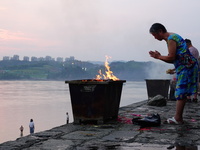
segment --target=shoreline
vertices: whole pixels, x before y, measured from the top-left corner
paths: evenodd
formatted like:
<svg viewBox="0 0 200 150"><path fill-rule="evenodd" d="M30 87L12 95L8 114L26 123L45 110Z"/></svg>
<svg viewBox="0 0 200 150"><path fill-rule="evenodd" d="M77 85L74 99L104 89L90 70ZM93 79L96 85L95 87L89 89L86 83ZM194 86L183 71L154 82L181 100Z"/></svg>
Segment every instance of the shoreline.
<svg viewBox="0 0 200 150"><path fill-rule="evenodd" d="M18 150L28 149L32 150L45 149L50 149L54 150L58 149L62 150L71 149L90 149L88 148L105 149L111 147L114 149L127 149L131 149L131 147L145 149L146 146L150 150L151 147L153 150L166 149L171 146L177 147L177 145L182 146L196 146L200 145L200 106L197 105L200 103L187 103L184 114L185 124L183 125L170 125L161 123L161 126L155 127L146 128L145 130L140 130L140 127L131 123L134 114L145 115L152 113L156 113L160 114L162 122L168 118L168 117L172 117L175 111L175 101L168 101L166 106L160 107L154 106L150 106L146 104L147 100L143 100L145 101L135 103L125 106L119 108L118 115L123 118L122 120L117 122L99 125L75 125L72 123L56 127L49 130L43 131L19 138L14 141L8 141L0 144L0 150L11 150L13 149Z"/></svg>

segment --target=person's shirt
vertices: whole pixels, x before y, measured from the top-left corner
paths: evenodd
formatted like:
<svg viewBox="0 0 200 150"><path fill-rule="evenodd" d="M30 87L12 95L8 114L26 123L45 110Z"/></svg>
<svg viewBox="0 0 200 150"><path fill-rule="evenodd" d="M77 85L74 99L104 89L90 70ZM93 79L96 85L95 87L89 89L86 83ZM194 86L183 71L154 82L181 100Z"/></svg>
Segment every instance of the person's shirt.
<svg viewBox="0 0 200 150"><path fill-rule="evenodd" d="M34 128L34 122L30 122L29 125L30 128Z"/></svg>
<svg viewBox="0 0 200 150"><path fill-rule="evenodd" d="M176 69L176 73L178 73L184 69L187 69L191 67L196 64L197 64L197 61L194 56L193 57L189 50L186 43L183 38L179 35L174 33L175 34L171 34L168 38L168 41L171 40L175 41L177 44L176 54L176 58L174 62L174 65Z"/></svg>
<svg viewBox="0 0 200 150"><path fill-rule="evenodd" d="M189 50L192 55L198 60L199 56L199 52L198 51L195 47L191 46L190 48L189 46Z"/></svg>

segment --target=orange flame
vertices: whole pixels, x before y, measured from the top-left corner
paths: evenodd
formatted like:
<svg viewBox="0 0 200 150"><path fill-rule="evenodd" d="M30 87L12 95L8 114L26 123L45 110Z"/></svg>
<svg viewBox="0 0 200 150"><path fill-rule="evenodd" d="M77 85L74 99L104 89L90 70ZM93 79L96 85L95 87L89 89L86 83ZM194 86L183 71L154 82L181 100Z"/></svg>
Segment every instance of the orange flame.
<svg viewBox="0 0 200 150"><path fill-rule="evenodd" d="M99 80L100 79L110 79L114 81L119 80L114 74L113 76L113 73L110 69L109 62L108 64L108 59L112 58L108 56L104 56L106 57L105 66L105 70L106 68L105 73L104 75L100 69L99 71L99 75L95 76L97 77L95 78Z"/></svg>

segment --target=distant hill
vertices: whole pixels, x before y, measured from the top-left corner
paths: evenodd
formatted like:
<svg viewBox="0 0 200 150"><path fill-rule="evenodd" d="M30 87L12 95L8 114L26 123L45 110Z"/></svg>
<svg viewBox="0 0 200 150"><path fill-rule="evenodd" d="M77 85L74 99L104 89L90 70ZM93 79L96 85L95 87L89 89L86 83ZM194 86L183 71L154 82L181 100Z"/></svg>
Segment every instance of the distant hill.
<svg viewBox="0 0 200 150"><path fill-rule="evenodd" d="M105 74L105 69L104 62L88 62L76 60L63 62L47 61L42 61L34 62L24 61L16 60L18 61L11 60L7 61L0 61L0 80L65 80L88 79L94 79L99 73L99 69ZM173 66L168 66L163 63L160 64L152 62L140 62L132 61L122 62L116 61L109 64L110 68L114 75L121 79L129 81L142 81L147 78L168 78L165 71L170 68L173 68Z"/></svg>
<svg viewBox="0 0 200 150"><path fill-rule="evenodd" d="M103 65L104 65L105 62L99 61L87 61L94 64Z"/></svg>

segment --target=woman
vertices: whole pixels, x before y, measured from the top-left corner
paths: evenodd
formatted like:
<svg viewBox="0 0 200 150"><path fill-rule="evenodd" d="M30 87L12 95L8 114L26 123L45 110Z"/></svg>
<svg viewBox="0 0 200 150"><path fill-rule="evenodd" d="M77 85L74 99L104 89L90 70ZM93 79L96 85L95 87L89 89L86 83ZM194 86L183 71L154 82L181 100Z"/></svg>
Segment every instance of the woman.
<svg viewBox="0 0 200 150"><path fill-rule="evenodd" d="M34 132L35 127L34 124L33 119L30 119L29 127L30 129L30 134L33 134Z"/></svg>
<svg viewBox="0 0 200 150"><path fill-rule="evenodd" d="M184 123L183 118L183 114L184 108L187 98L187 96L189 96L193 94L197 91L197 85L198 65L197 60L193 57L189 51L185 41L184 40L181 36L175 33L167 32L166 28L161 24L160 23L156 23L151 26L151 27L149 31L154 37L156 39L160 41L165 40L167 44L168 50L168 55L166 56L161 55L158 51L151 51L149 52L150 56L156 59L158 59L168 63L172 63L174 64L177 76L177 81L176 86L175 97L177 101L176 104L176 112L174 117L167 119L166 123L173 124L182 124Z"/></svg>

